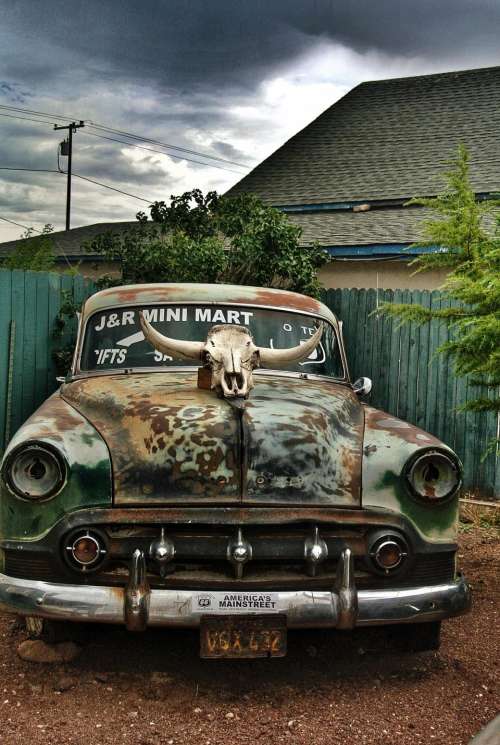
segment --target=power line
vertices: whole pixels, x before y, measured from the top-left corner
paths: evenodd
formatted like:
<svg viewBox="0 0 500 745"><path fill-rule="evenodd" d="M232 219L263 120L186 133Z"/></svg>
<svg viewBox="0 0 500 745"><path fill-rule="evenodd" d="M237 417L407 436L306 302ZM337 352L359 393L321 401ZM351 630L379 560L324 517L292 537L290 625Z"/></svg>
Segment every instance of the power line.
<svg viewBox="0 0 500 745"><path fill-rule="evenodd" d="M18 111L16 112L26 113L44 116L53 119L67 119L65 120L79 119L79 117L72 116L68 116L60 114L49 113L37 110L34 110L21 107L9 106L4 104L0 105L0 109L7 110Z"/></svg>
<svg viewBox="0 0 500 745"><path fill-rule="evenodd" d="M24 168L4 167L0 167L0 170L7 171L18 171L35 172L52 173L56 173L63 172L53 169L36 169Z"/></svg>
<svg viewBox="0 0 500 745"><path fill-rule="evenodd" d="M9 219L2 216L0 216L0 220L2 220L6 222L26 230L33 230L36 232L40 233L43 232L35 228L26 226Z"/></svg>
<svg viewBox="0 0 500 745"><path fill-rule="evenodd" d="M88 120L84 120L88 125L94 128L128 137L133 139L171 149L224 163L231 165L235 165L241 168L248 168L248 165L240 163L227 159L187 148L166 143L122 130L110 127L109 126ZM46 117L50 119L63 119L67 120L78 119L81 117L67 116L19 107L0 105L1 110L13 111L37 115Z"/></svg>
<svg viewBox="0 0 500 745"><path fill-rule="evenodd" d="M14 119L27 121L39 123L46 125L50 124L49 123L48 121L21 116L3 113L0 112L0 116Z"/></svg>
<svg viewBox="0 0 500 745"><path fill-rule="evenodd" d="M213 163L207 163L189 158L184 155L178 155L171 153L164 152L159 150L123 140L87 131L83 133L89 135L102 139L124 144L130 147L134 147L140 149L170 157L187 161L208 167L221 169L242 175L241 171L237 171L234 169L228 168L224 166Z"/></svg>
<svg viewBox="0 0 500 745"><path fill-rule="evenodd" d="M154 203L156 200L147 199L124 191L103 183L81 175L74 173L73 172L73 176L89 182L125 195L150 204Z"/></svg>
<svg viewBox="0 0 500 745"><path fill-rule="evenodd" d="M151 204L158 200L144 198L137 195L132 194L90 178L74 173L72 175L76 177L89 182L125 195L150 204ZM67 175L67 172L63 170L59 171L54 169L34 169L24 168L0 167L0 171L4 170L11 171L38 172L59 174Z"/></svg>
<svg viewBox="0 0 500 745"><path fill-rule="evenodd" d="M90 121L89 126L99 129L128 137L134 139L168 148L173 149L190 154L200 156L232 165L235 165L241 168L248 168L248 165L240 163L217 156L210 155L202 152L174 145L131 133L121 130L113 128Z"/></svg>

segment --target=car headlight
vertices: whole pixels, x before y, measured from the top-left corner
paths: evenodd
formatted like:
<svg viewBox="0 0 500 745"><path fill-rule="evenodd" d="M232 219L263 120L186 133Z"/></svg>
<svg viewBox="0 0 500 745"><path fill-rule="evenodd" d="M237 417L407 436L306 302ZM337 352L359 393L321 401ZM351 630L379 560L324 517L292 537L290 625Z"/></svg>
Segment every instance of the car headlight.
<svg viewBox="0 0 500 745"><path fill-rule="evenodd" d="M420 499L430 503L436 503L441 502L453 496L461 486L461 467L458 459L445 452L431 450L418 454L409 460L405 468L405 479L412 494Z"/></svg>
<svg viewBox="0 0 500 745"><path fill-rule="evenodd" d="M4 464L3 475L7 486L18 496L25 499L36 500L46 499L56 495L64 485L66 478L66 468L63 459L55 449L45 444L27 443L20 446L10 453Z"/></svg>

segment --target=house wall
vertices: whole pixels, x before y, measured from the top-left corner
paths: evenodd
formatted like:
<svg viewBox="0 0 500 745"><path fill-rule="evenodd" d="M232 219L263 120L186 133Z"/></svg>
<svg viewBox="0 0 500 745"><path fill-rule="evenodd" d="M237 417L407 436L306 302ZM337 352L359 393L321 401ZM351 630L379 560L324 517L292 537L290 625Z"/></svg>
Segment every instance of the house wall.
<svg viewBox="0 0 500 745"><path fill-rule="evenodd" d="M319 273L319 278L325 289L346 289L350 288L365 289L375 288L386 289L405 289L428 290L438 289L443 283L446 277L446 270L434 270L412 276L413 268L408 266L408 262L404 261L362 260L335 260L324 266ZM120 267L118 262L94 262L86 260L77 264L79 273L83 276L94 280L104 275L115 277L120 277ZM68 268L66 262L57 262L56 267L57 271L66 272Z"/></svg>
<svg viewBox="0 0 500 745"><path fill-rule="evenodd" d="M446 270L434 270L412 275L415 267L410 267L408 261L394 260L334 260L321 268L318 277L325 288L342 289L352 288L365 289L375 288L386 289L400 289L431 290L438 289L443 283L447 274Z"/></svg>

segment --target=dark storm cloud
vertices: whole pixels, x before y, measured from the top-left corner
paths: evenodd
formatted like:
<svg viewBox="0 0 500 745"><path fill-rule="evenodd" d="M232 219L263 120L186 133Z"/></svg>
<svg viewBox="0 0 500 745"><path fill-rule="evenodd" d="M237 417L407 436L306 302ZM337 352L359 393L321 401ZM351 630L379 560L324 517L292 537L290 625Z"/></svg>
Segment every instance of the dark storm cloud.
<svg viewBox="0 0 500 745"><path fill-rule="evenodd" d="M499 64L500 0L225 0L42 0L0 0L0 104L26 107L112 126L252 166L360 80ZM162 199L196 186L223 191L240 177L235 173L201 166L92 137L89 126L75 137L74 171L148 199ZM0 214L40 226L50 221L60 228L64 219L65 175L0 171ZM52 131L51 122L44 126L0 116L0 166L56 169L57 145L66 133ZM116 219L131 219L146 204L74 179L73 225ZM0 240L7 238L0 222ZM341 50L337 56L329 54L333 48Z"/></svg>
<svg viewBox="0 0 500 745"><path fill-rule="evenodd" d="M66 64L69 52L75 64L116 81L117 76L157 83L164 89L173 88L179 94L188 94L192 89L253 87L272 69L284 64L309 48L315 39L330 39L362 52L371 49L402 56L437 54L444 60L460 58L474 67L474 60L498 49L500 5L496 0L422 0L413 3L394 0L362 0L348 2L336 0L151 0L141 3L136 0L88 0L69 4L64 0L45 0L41 4L29 0L5 0L1 17L4 25L29 47L38 46L40 54L28 56L24 64L33 80L58 76ZM16 54L6 67L12 78L21 75L21 62Z"/></svg>

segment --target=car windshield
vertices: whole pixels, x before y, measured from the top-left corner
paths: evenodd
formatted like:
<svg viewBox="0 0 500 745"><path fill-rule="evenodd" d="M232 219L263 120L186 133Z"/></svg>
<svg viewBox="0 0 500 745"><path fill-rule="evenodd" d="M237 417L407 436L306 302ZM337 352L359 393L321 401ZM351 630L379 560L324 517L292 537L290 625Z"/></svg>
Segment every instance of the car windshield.
<svg viewBox="0 0 500 745"><path fill-rule="evenodd" d="M174 338L195 341L204 341L210 328L218 324L238 324L247 327L253 335L256 345L275 349L293 347L307 340L315 331L314 318L307 315L272 309L238 306L190 304L186 305L156 305L152 306L112 308L93 314L87 323L81 357L80 371L97 371L110 369L199 366L192 361L169 357L156 350L145 339L139 324L138 311L142 310L145 318L161 333ZM334 328L325 322L322 340L316 350L303 362L288 364L286 370L344 378L343 367Z"/></svg>

